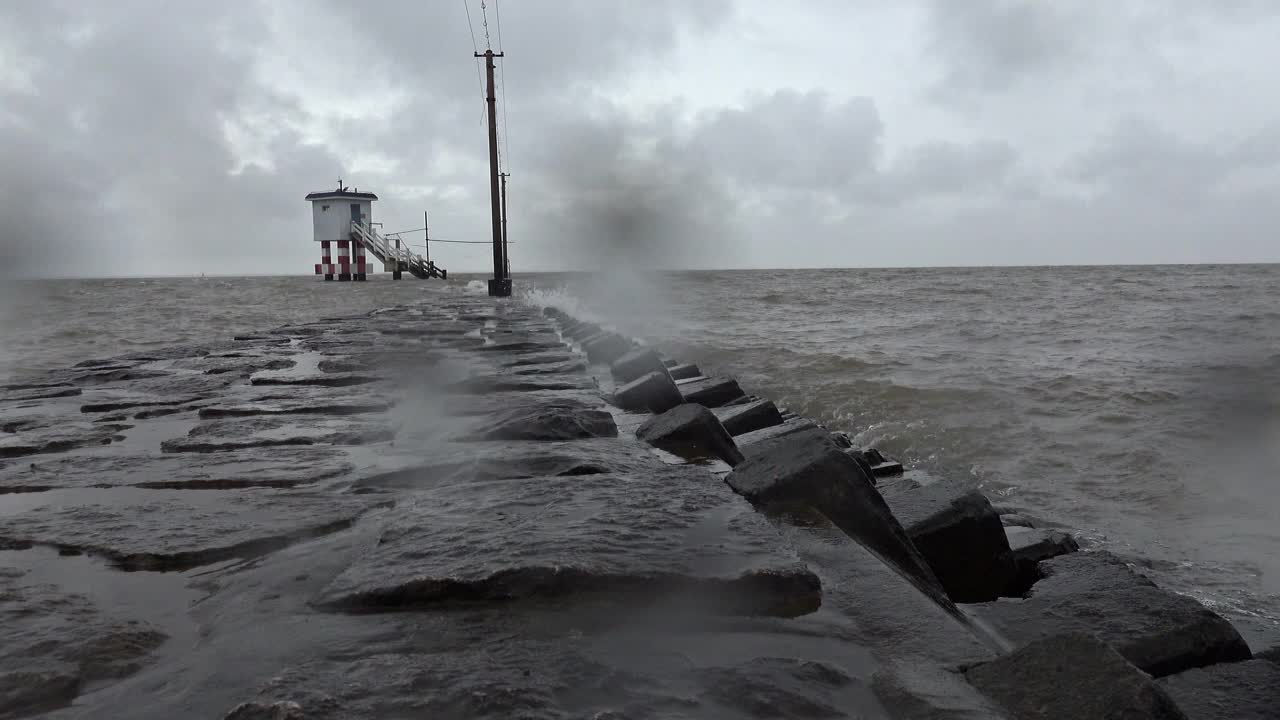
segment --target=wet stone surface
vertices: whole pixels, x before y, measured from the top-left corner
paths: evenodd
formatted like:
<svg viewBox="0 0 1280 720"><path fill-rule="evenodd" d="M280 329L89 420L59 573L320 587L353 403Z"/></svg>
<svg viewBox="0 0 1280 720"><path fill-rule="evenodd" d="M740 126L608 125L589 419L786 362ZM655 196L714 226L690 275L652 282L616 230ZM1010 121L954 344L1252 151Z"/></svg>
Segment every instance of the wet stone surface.
<svg viewBox="0 0 1280 720"><path fill-rule="evenodd" d="M1225 628L1191 599L1174 600L1125 568L1045 557L1045 547L1017 543L1038 570L1017 617L972 622L1002 603L957 608L945 596L881 496L921 490L911 477L875 481L844 439L744 392L732 378L699 378L697 368L641 351L633 340L590 323L434 283L413 286L413 305L268 329L229 340L99 358L0 390L0 708L0 717L99 718L546 718L1000 717L1002 713L962 672L1052 633L1090 623L1123 658L1191 685L1185 666L1244 658ZM718 459L701 466L635 437L657 420L647 402L626 410L610 400L625 378L649 373L679 377L678 391L747 458L733 471ZM1074 678L1097 678L1108 665L1087 654Z"/></svg>
<svg viewBox="0 0 1280 720"><path fill-rule="evenodd" d="M390 511L375 546L324 590L318 601L329 608L352 610L382 610L587 596L622 605L660 603L709 614L798 616L816 610L822 598L819 583L793 556L782 549L775 529L725 488L696 469L669 468L663 472L634 475L605 474L483 481L436 486L430 494Z"/></svg>
<svg viewBox="0 0 1280 720"><path fill-rule="evenodd" d="M0 552L0 630L4 641L0 645L0 718L22 717L68 705L83 688L131 675L146 663L147 657L166 640L165 633L141 619L114 617L87 597L32 578L23 569L6 565L5 553Z"/></svg>
<svg viewBox="0 0 1280 720"><path fill-rule="evenodd" d="M12 462L0 467L0 492L28 492L36 490L131 486L167 489L228 489L242 487L285 487L322 481L350 474L354 468L343 452L331 447L303 447L241 450L205 455L195 459L186 456L81 452Z"/></svg>
<svg viewBox="0 0 1280 720"><path fill-rule="evenodd" d="M315 419L300 419L293 417L265 417L256 416L209 420L193 428L186 437L167 440L161 446L165 453L202 453L259 447L329 444L340 445L360 445L391 440L395 435L395 430L384 424L331 418Z"/></svg>
<svg viewBox="0 0 1280 720"><path fill-rule="evenodd" d="M375 497L292 490L260 489L196 493L184 491L114 488L82 491L76 504L68 505L57 495L48 496L47 503L7 518L0 527L0 537L10 542L54 547L65 552L81 552L103 557L126 570L183 570L228 559L254 557L304 539L342 530L370 509L386 503Z"/></svg>

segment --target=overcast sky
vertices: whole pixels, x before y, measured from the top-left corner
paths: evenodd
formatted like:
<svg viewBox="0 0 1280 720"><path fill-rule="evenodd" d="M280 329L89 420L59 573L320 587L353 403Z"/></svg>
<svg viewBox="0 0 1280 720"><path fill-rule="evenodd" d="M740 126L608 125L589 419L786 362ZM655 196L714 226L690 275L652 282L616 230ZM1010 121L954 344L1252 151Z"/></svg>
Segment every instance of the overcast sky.
<svg viewBox="0 0 1280 720"><path fill-rule="evenodd" d="M623 247L673 267L792 267L1280 261L1280 97L1273 74L1280 61L1280 4L1271 0L901 0L719 1L489 0L483 15L478 0L226 0L218 2L0 0L0 257L9 271L112 275L216 273L309 273L318 256L303 195L343 183L380 194L373 213L390 230L420 227L424 208L441 239L488 239L487 133L466 8L482 51L486 15L492 46L506 51L504 165L512 174L509 199L513 271L587 267ZM456 272L487 268L485 246L440 246L433 256Z"/></svg>

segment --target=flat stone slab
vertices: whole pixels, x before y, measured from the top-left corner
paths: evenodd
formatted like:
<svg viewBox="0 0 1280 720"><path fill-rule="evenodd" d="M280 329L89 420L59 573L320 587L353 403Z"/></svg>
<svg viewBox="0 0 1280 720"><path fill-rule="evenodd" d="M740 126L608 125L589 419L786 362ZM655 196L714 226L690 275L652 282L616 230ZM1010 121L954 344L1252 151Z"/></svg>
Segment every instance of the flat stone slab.
<svg viewBox="0 0 1280 720"><path fill-rule="evenodd" d="M285 447L234 451L196 455L120 455L112 453L74 453L48 458L15 461L0 468L0 492L30 492L74 488L132 486L151 488L192 489L222 489L252 487L287 487L330 479L347 474L353 470L343 451L328 447Z"/></svg>
<svg viewBox="0 0 1280 720"><path fill-rule="evenodd" d="M1189 720L1273 720L1280 716L1280 665L1260 658L1249 661L1219 664L1190 670L1160 679L1159 684L1173 699Z"/></svg>
<svg viewBox="0 0 1280 720"><path fill-rule="evenodd" d="M973 666L964 673L969 682L1021 720L1069 720L1097 719L1187 720L1166 692L1149 677L1105 644L1086 633L1068 633L1039 640L1001 658Z"/></svg>
<svg viewBox="0 0 1280 720"><path fill-rule="evenodd" d="M709 408L715 408L723 406L734 400L745 396L735 379L729 378L709 378L681 384L680 389L684 396L686 402L699 404Z"/></svg>
<svg viewBox="0 0 1280 720"><path fill-rule="evenodd" d="M184 405L202 400L202 396L190 394L171 397L158 397L150 394L146 395L126 396L98 400L81 405L80 409L81 413L106 413L138 409Z"/></svg>
<svg viewBox="0 0 1280 720"><path fill-rule="evenodd" d="M549 353L518 355L502 361L502 367L516 368L534 365L561 364L575 362L580 362L579 356L573 354L558 352L549 352Z"/></svg>
<svg viewBox="0 0 1280 720"><path fill-rule="evenodd" d="M347 419L288 417L243 417L208 420L192 429L186 437L167 440L160 445L164 453L204 453L262 447L312 445L361 445L392 440L396 432L385 424L362 422Z"/></svg>
<svg viewBox="0 0 1280 720"><path fill-rule="evenodd" d="M994 600L1002 595L1014 580L1015 564L1003 526L987 498L975 489L957 483L941 482L918 489L884 495L885 500L954 602L980 602Z"/></svg>
<svg viewBox="0 0 1280 720"><path fill-rule="evenodd" d="M221 354L178 360L171 367L196 371L211 375L228 374L245 377L257 372L286 370L294 367L295 361L289 357L269 356L250 354Z"/></svg>
<svg viewBox="0 0 1280 720"><path fill-rule="evenodd" d="M354 482L352 487L362 490L399 490L430 491L441 485L493 480L561 476L566 477L606 473L617 474L662 473L669 467L651 449L632 441L613 438L600 438L562 442L478 442L456 443L434 448L429 461L412 464L404 468L367 474Z"/></svg>
<svg viewBox="0 0 1280 720"><path fill-rule="evenodd" d="M29 579L21 568L0 566L0 716L11 718L37 714L69 705L84 688L122 678L134 673L147 662L148 656L166 640L166 635L154 626L137 620L119 619L103 613L89 598L49 584Z"/></svg>
<svg viewBox="0 0 1280 720"><path fill-rule="evenodd" d="M105 445L123 439L123 432L134 426L121 423L93 423L53 416L30 416L22 418L4 420L0 427L0 459L64 452L72 449Z"/></svg>
<svg viewBox="0 0 1280 720"><path fill-rule="evenodd" d="M522 376L572 375L584 373L588 367L585 361L579 360L547 364L533 364L514 368L510 371L513 375Z"/></svg>
<svg viewBox="0 0 1280 720"><path fill-rule="evenodd" d="M767 428L782 424L783 420L776 406L771 400L761 399L740 405L736 405L715 409L715 414L729 434L736 437L750 432Z"/></svg>
<svg viewBox="0 0 1280 720"><path fill-rule="evenodd" d="M591 389L595 387L588 379L575 377L554 379L534 376L509 375L511 376L477 376L451 384L445 388L446 392L457 394L472 394L477 395L495 393L526 392L538 392Z"/></svg>
<svg viewBox="0 0 1280 720"><path fill-rule="evenodd" d="M769 656L767 649L751 647L746 636L727 632L684 633L688 640L655 630L621 637L574 634L575 640L541 637L538 633L509 631L502 640L471 643L429 653L407 651L372 653L365 656L315 660L284 670L257 689L256 710L286 713L296 706L301 714L227 716L225 720L374 720L386 718L523 718L619 720L623 718L883 718L882 710L863 681L836 665L818 660ZM624 643L641 656L681 659L640 665L623 652L611 653L601 649ZM751 650L747 657L718 657L730 654L696 651L719 643ZM702 660L708 654L717 662Z"/></svg>
<svg viewBox="0 0 1280 720"><path fill-rule="evenodd" d="M318 399L310 401L303 400L219 405L213 405L200 408L198 414L202 418L244 417L278 415L312 415L345 416L384 412L394 407L394 401L387 399L368 398L357 396L344 402L342 398Z"/></svg>
<svg viewBox="0 0 1280 720"><path fill-rule="evenodd" d="M303 386L337 388L370 384L380 382L382 378L372 375L352 373L325 373L314 375L259 375L251 377L250 381L253 386Z"/></svg>
<svg viewBox="0 0 1280 720"><path fill-rule="evenodd" d="M1045 577L1032 586L1026 600L1004 600L971 606L979 615L1013 643L1024 644L1062 633L1083 632L1095 634L1144 672L1159 677L1214 663L1247 660L1252 656L1246 642L1230 623L1192 598L1159 589L1150 580L1133 572L1125 563L1107 552L1071 553L1040 563Z"/></svg>
<svg viewBox="0 0 1280 720"><path fill-rule="evenodd" d="M603 474L447 484L390 512L377 542L324 590L318 600L324 607L352 611L380 611L574 597L626 604L660 602L702 614L798 616L815 610L821 602L820 582L782 544L775 529L706 473L695 468L672 467L663 472L632 475Z"/></svg>
<svg viewBox="0 0 1280 720"><path fill-rule="evenodd" d="M0 393L0 402L15 402L57 398L74 396L82 394L83 390L75 385L57 383L53 383L40 387L35 387L7 389Z"/></svg>
<svg viewBox="0 0 1280 720"><path fill-rule="evenodd" d="M597 409L586 409L569 405L546 405L518 407L493 416L482 423L482 429L469 434L467 438L475 440L512 440L549 441L617 437L618 430L612 415L606 411Z"/></svg>
<svg viewBox="0 0 1280 720"><path fill-rule="evenodd" d="M103 557L124 570L183 570L229 559L259 556L301 540L345 529L367 510L385 502L375 497L314 491L259 489L216 492L199 492L113 488L75 491L76 495L49 494L48 503L5 518L0 523L0 538L9 543L51 546L65 552L80 552Z"/></svg>

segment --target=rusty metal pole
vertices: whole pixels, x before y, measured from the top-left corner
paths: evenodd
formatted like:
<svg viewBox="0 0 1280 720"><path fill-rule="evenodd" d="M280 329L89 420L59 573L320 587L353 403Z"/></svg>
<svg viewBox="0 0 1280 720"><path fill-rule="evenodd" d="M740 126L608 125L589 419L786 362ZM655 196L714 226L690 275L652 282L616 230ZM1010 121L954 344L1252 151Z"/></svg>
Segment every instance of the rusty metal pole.
<svg viewBox="0 0 1280 720"><path fill-rule="evenodd" d="M509 262L507 230L508 226L507 203L507 196L506 189L509 173L501 173L501 214L502 218L501 227L503 259L504 269L504 275L509 281L510 275L510 266Z"/></svg>
<svg viewBox="0 0 1280 720"><path fill-rule="evenodd" d="M495 53L490 49L483 54L475 53L475 57L484 57L486 61L488 129L491 196L491 217L493 244L494 277L489 283L489 295L501 297L511 296L510 280L506 277L502 243L501 219L496 116L496 100L494 88L494 57L503 57L503 53Z"/></svg>

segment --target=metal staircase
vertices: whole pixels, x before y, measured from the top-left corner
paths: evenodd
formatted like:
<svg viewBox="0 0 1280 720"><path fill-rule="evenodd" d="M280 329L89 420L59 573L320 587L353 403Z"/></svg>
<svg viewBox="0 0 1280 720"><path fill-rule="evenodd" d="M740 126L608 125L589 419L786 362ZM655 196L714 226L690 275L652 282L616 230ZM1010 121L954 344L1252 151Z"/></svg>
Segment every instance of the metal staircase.
<svg viewBox="0 0 1280 720"><path fill-rule="evenodd" d="M394 242L387 239L366 223L353 219L351 226L351 239L360 243L383 264L387 271L401 270L407 271L420 279L436 278L447 279L447 270L437 266L431 261L405 247L396 247Z"/></svg>

